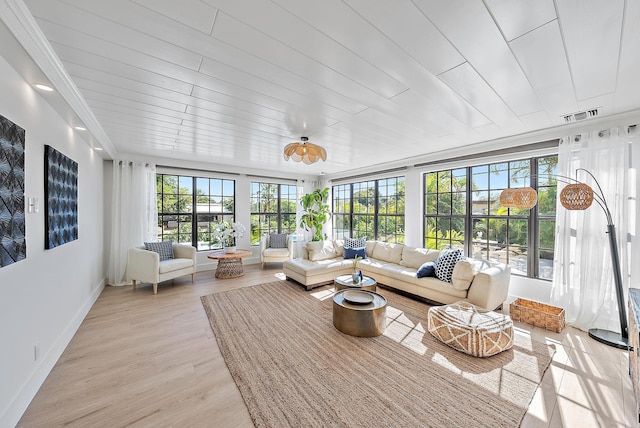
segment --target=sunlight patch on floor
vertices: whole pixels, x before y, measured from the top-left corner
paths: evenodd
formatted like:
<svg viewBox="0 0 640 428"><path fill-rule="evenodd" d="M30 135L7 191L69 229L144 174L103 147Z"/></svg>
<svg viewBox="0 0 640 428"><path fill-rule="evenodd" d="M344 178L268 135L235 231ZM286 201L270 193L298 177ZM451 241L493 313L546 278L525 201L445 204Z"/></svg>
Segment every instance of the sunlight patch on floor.
<svg viewBox="0 0 640 428"><path fill-rule="evenodd" d="M425 329L421 323L414 324L403 312L391 306L387 306L386 314L387 318L387 325L383 335L411 350L420 355L424 355L427 351L427 347L423 343Z"/></svg>

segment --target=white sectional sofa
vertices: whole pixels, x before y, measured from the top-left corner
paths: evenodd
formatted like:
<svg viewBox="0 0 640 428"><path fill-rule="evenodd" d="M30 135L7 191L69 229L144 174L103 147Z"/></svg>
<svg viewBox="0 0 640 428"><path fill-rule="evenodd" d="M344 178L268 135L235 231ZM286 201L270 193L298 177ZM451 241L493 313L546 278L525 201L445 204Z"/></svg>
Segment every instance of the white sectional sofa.
<svg viewBox="0 0 640 428"><path fill-rule="evenodd" d="M417 271L423 263L435 261L439 255L439 251L377 241L366 241L366 258L358 263L358 268L365 275L374 278L378 283L436 303L449 304L462 300L466 300L478 306L492 310L500 307L507 298L510 278L510 269L508 265L481 260L465 260L465 269L460 265L460 274L456 263L453 283L445 282L435 277L417 278ZM307 243L302 249L302 257L283 262L283 270L288 280L292 280L302 285L308 290L332 282L335 277L352 272L353 259L343 259L344 244L343 240L327 240ZM461 274L465 277L460 279Z"/></svg>

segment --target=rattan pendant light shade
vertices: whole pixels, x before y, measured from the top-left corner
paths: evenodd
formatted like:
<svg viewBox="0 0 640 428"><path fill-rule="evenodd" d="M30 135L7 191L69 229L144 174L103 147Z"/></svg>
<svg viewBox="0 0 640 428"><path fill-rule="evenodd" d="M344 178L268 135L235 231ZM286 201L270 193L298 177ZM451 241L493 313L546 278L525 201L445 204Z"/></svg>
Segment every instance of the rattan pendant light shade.
<svg viewBox="0 0 640 428"><path fill-rule="evenodd" d="M326 150L322 147L308 142L308 137L301 137L301 142L291 143L284 148L284 159L287 160L291 159L296 162L302 162L306 164L311 164L316 162L321 159L325 162L327 157Z"/></svg>
<svg viewBox="0 0 640 428"><path fill-rule="evenodd" d="M514 202L514 193L515 189L511 188L507 188L502 191L499 198L500 203L503 207L510 208L511 208L515 207Z"/></svg>
<svg viewBox="0 0 640 428"><path fill-rule="evenodd" d="M560 194L560 201L563 207L569 210L584 210L592 205L594 197L593 189L585 183L575 183L573 184L569 184L563 188Z"/></svg>
<svg viewBox="0 0 640 428"><path fill-rule="evenodd" d="M514 189L513 196L513 207L521 209L530 209L534 207L537 203L537 192L533 188L529 187L523 187Z"/></svg>

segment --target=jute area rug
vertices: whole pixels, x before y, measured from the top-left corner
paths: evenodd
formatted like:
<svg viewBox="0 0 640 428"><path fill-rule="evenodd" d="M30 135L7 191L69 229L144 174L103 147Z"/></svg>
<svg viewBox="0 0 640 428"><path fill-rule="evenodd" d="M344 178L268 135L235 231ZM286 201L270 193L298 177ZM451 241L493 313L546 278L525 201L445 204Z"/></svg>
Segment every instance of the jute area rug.
<svg viewBox="0 0 640 428"><path fill-rule="evenodd" d="M362 427L454 427L463 426L486 427L515 427L519 425L552 357L553 349L522 334L516 334L514 349L489 358L475 358L459 352L439 342L425 329L428 305L379 288L378 292L388 299L388 325L384 335L373 338L352 337L339 332L332 324L332 287L309 292L288 281L277 281L256 286L203 296L202 302L226 363L244 399L256 427L307 427L311 426Z"/></svg>

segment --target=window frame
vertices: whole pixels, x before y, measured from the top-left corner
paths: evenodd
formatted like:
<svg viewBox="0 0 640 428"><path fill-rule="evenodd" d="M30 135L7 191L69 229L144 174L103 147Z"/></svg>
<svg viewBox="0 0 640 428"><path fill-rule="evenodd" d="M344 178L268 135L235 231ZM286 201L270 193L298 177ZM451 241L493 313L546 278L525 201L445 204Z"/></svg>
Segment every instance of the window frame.
<svg viewBox="0 0 640 428"><path fill-rule="evenodd" d="M406 183L406 176L396 176L385 178L380 178L351 183L339 184L332 186L332 239L343 239L347 237L364 237L368 239L382 240L381 231L381 224L388 224L388 219L396 219L396 227L392 234L387 232L387 239L390 234L394 239L385 242L404 243L405 233L405 212L399 213L387 213L381 212L381 185L389 187L388 182L394 181L396 192L392 195L384 195L388 197L393 196L395 200L396 212L401 200L403 206L406 199L406 192L399 194L398 189L400 182ZM367 204L358 204L355 195L360 192L367 191L372 190L372 196L366 195ZM354 230L354 224L364 224L365 228ZM357 212L356 207L366 207L366 212ZM338 222L347 227L337 227ZM356 221L363 218L365 219L364 223ZM403 226L399 231L398 223ZM345 210L339 210L344 206Z"/></svg>
<svg viewBox="0 0 640 428"><path fill-rule="evenodd" d="M297 229L297 185L293 184L278 183L261 181L251 181L250 186L250 229L251 241L250 245L255 246L260 245L260 240L265 233L278 233L295 234ZM276 191L275 200L276 210L267 212L254 211L254 206L260 209L260 196L255 197L254 184L260 187L258 194L260 194L261 186L276 186ZM265 222L262 216L272 217L276 217L276 229L272 228L270 223L267 219L267 227L260 226ZM293 223L287 228L285 228L284 221L285 216L293 217ZM257 216L258 229L257 240L254 241L254 220ZM285 211L284 205L290 206L293 201L293 211ZM287 187L287 191L283 193L283 186ZM290 202L287 204L282 202Z"/></svg>
<svg viewBox="0 0 640 428"><path fill-rule="evenodd" d="M546 271L541 276L540 263L541 246L540 239L541 221L553 221L555 226L555 199L557 195L553 192L548 193L554 197L549 202L546 213L540 214L538 203L530 210L501 207L496 199L504 188L514 188L528 186L539 192L539 188L556 189L555 169L545 171L543 175L539 170L540 162L545 161L550 165L557 165L557 155L546 155L511 160L497 161L457 168L424 172L422 176L423 198L423 246L441 249L447 246L461 248L468 257L480 258L503 262L512 265L512 274L543 280L551 280L553 275ZM463 171L466 182L465 195L466 211L463 215L450 212L440 212L440 195L448 192L440 192L440 174L452 176L454 171ZM451 219L464 218L464 235L462 243L428 235L428 225ZM526 230L526 245L514 241L524 226ZM485 212L478 212L478 202L483 193L487 198ZM482 174L486 174L486 189L478 188L476 178ZM437 173L436 191L429 191L429 177ZM526 272L514 271L516 265L523 266L515 260L526 260ZM479 235L477 225L482 222L486 224L483 235ZM494 227L502 225L501 232L492 230L491 223ZM453 193L453 185L450 183L448 194ZM491 237L504 235L503 241ZM513 229L522 221L527 222L518 228ZM553 248L543 248L543 250L553 252ZM492 184L492 173L497 184ZM499 254L497 260L491 253ZM482 168L486 168L486 173L480 172ZM528 163L525 169L521 165ZM479 256L478 251L485 252ZM540 181L546 184L539 186ZM450 196L449 201L455 200Z"/></svg>
<svg viewBox="0 0 640 428"><path fill-rule="evenodd" d="M158 212L158 241L165 241L165 236L173 236L174 234L165 233L165 218L173 216L182 217L190 217L191 228L189 240L181 240L181 235L179 231L181 221L178 222L178 243L190 243L198 252L215 250L222 248L221 244L211 244L211 235L214 225L223 221L235 221L236 209L236 179L181 174L177 172L156 172L156 185ZM185 193L189 198L192 210L174 213L164 211L165 195L173 195L165 192L164 176L169 177L177 177L177 194L180 195L180 188L181 178L190 181L191 190L189 194ZM198 212L199 203L198 198L207 198L209 207L216 196L220 196L220 211ZM207 194L198 194L198 180L207 180L209 189ZM219 181L220 194L211 194L211 180ZM209 245L201 245L199 238L202 234L209 235ZM204 216L211 216L211 219L206 221L208 224L205 231L200 229ZM232 191L230 196L227 192L230 184ZM158 192L159 181L164 184ZM227 202L229 198L233 199L231 206ZM232 211L223 211L230 206L232 207ZM182 206L178 202L178 207Z"/></svg>

